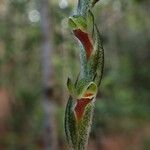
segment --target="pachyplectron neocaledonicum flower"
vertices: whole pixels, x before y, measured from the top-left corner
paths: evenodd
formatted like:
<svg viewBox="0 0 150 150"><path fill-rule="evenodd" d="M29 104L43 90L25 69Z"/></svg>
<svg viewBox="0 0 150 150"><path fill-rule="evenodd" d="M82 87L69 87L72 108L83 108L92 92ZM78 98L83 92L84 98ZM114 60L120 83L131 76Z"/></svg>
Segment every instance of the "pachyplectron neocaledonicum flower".
<svg viewBox="0 0 150 150"><path fill-rule="evenodd" d="M70 78L68 78L67 85L70 96L66 107L65 118L65 130L68 143L69 143L70 149L75 150L85 150L87 146L88 139L91 126L92 123L93 111L95 103L95 98L97 94L98 88L101 82L103 72L104 60L104 51L102 45L100 34L94 20L94 16L92 12L93 5L99 0L78 0L78 6L76 12L73 16L70 16L68 20L68 24L75 37L76 37L79 43L80 51L80 66L81 64L79 76L77 77L76 82L72 82Z"/></svg>

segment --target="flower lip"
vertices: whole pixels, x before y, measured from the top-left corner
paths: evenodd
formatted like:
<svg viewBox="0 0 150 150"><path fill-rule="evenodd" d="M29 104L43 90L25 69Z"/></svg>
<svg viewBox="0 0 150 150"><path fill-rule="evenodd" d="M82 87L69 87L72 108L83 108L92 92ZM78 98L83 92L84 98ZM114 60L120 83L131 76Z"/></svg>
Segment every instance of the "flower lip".
<svg viewBox="0 0 150 150"><path fill-rule="evenodd" d="M77 29L73 30L74 35L79 39L86 51L86 55L87 59L88 60L91 55L93 48L92 42L90 38L88 33L86 32L84 32L80 29Z"/></svg>
<svg viewBox="0 0 150 150"><path fill-rule="evenodd" d="M77 121L80 121L82 118L83 117L86 106L93 100L93 98L89 99L91 98L80 98L82 99L77 99L77 103L74 109L75 114Z"/></svg>

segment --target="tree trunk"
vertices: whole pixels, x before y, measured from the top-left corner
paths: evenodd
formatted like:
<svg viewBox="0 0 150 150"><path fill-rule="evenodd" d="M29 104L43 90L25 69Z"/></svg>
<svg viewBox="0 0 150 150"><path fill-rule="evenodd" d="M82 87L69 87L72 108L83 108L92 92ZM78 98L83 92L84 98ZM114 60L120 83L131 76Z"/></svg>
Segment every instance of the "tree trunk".
<svg viewBox="0 0 150 150"><path fill-rule="evenodd" d="M53 76L54 72L53 68L52 59L53 54L52 39L51 37L52 33L50 26L50 21L51 21L49 13L49 5L48 0L40 0L41 4L40 3L41 9L40 7L41 19L41 23L42 41L42 52L41 50L42 58L42 68L43 86L44 92L43 107L45 115L44 122L44 149L47 150L55 150L57 149L56 145L57 146L56 126L55 117L55 107L53 93Z"/></svg>

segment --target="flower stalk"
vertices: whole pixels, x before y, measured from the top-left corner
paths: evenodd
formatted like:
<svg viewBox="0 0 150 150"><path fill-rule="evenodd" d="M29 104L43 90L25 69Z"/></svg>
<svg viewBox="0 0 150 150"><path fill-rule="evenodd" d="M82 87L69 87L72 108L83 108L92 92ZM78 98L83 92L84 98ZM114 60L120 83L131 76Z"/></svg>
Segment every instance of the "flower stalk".
<svg viewBox="0 0 150 150"><path fill-rule="evenodd" d="M92 13L92 9L95 3L99 0L79 0L76 14L70 16L68 20L68 24L75 37L77 38L80 48L80 60L81 64L80 71L79 75L74 84L68 77L67 85L70 96L66 107L65 118L65 129L67 140L71 149L76 150L85 150L87 147L88 140L91 127L95 102L95 98L97 94L98 88L101 82L103 72L104 60L104 52L101 40L99 31L94 21L94 17Z"/></svg>

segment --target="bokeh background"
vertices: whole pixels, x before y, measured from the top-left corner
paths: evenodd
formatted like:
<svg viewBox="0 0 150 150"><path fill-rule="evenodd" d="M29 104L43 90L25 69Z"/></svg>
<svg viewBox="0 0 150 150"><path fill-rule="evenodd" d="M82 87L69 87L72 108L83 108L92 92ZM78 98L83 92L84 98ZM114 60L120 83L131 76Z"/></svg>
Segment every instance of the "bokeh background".
<svg viewBox="0 0 150 150"><path fill-rule="evenodd" d="M67 76L75 79L79 71L79 48L75 39L67 26L67 18L72 14L77 2L76 0L0 0L0 150L68 150L67 143L65 138L63 121L65 108L68 97L68 92L66 86ZM94 12L95 16L95 20L100 30L105 51L105 67L104 74L97 98L92 129L88 146L88 150L150 150L150 68L149 64L150 56L150 0L101 0L95 7Z"/></svg>

